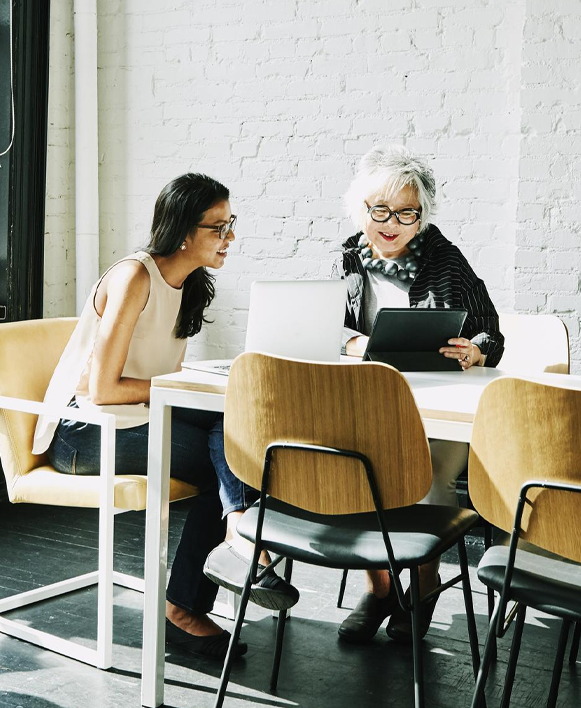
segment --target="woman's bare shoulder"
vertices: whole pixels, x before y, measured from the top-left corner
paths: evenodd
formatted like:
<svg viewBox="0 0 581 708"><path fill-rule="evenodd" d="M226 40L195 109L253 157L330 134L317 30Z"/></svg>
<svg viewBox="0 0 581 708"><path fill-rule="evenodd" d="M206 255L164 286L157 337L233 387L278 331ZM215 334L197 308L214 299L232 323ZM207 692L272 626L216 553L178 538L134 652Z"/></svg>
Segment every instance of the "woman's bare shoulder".
<svg viewBox="0 0 581 708"><path fill-rule="evenodd" d="M108 291L110 287L135 290L149 289L150 285L150 275L144 264L138 260L128 259L119 262L110 269L103 280L105 285L105 278L107 279Z"/></svg>
<svg viewBox="0 0 581 708"><path fill-rule="evenodd" d="M111 301L117 301L119 305L131 302L140 309L144 308L148 300L150 289L150 275L146 267L139 260L128 259L115 264L104 276L95 294L95 306L97 311L101 316L107 303Z"/></svg>

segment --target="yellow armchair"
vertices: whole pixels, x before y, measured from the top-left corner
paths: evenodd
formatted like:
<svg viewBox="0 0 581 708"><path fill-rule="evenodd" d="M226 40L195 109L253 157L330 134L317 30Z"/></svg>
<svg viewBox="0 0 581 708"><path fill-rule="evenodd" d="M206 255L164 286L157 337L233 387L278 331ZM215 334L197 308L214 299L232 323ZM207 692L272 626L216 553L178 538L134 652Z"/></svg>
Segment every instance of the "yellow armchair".
<svg viewBox="0 0 581 708"><path fill-rule="evenodd" d="M101 668L110 668L112 661L113 583L143 592L143 579L113 571L113 546L114 514L124 511L146 509L147 476L115 474L115 417L110 414L88 412L70 408L53 409L42 402L53 372L77 322L76 318L58 318L0 324L0 458L5 474L9 498L12 503L31 503L99 509L99 570L0 600L0 631ZM4 612L98 583L98 616L97 649L92 649L35 629L3 616ZM61 474L50 465L47 455L32 455L32 443L38 414L79 420L101 426L101 473L97 476L78 476ZM196 496L198 489L182 481L170 479L170 501Z"/></svg>

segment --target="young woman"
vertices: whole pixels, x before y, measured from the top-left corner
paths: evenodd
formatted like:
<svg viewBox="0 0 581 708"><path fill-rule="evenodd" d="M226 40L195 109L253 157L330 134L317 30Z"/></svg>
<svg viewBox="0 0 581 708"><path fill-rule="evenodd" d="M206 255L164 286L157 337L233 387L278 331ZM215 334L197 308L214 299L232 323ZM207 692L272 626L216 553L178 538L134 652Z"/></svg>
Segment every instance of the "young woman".
<svg viewBox="0 0 581 708"><path fill-rule="evenodd" d="M483 281L478 278L458 248L445 238L431 220L435 207L436 188L432 169L422 160L401 146L373 149L362 158L358 172L346 195L347 209L358 232L344 243L341 257L335 265L335 276L348 279L348 295L343 342L347 355L363 356L377 310L383 307L460 308L468 312L462 333L439 350L443 357L456 359L460 368L465 370L473 366L496 367L502 355L504 338L499 330L498 316ZM369 641L377 632L384 619L390 616L387 632L392 639L411 642L410 614L402 611L393 592L388 571L368 572L367 589L356 608L341 625L339 633L344 640L359 643ZM467 466L468 444L446 441L430 440L434 483L423 503L456 505L456 478ZM423 595L431 592L440 582L438 571L439 562L420 567L420 589ZM436 599L422 605L421 636L427 632L435 606Z"/></svg>
<svg viewBox="0 0 581 708"><path fill-rule="evenodd" d="M185 354L186 338L198 334L204 321L204 312L214 297L213 277L206 268L222 269L234 234L236 218L231 212L228 189L212 178L199 174L186 174L170 182L159 195L155 207L150 240L146 248L115 263L94 286L76 328L52 377L45 400L64 405L99 409L116 415L116 471L125 474L143 474L147 468L148 426L148 407L151 378L178 370ZM235 520L252 500L252 493L231 474L224 456L222 414L174 408L172 418L171 475L197 486L201 493L193 499L176 554L167 591L166 628L167 641L187 651L222 659L227 650L230 635L207 616L213 606L218 587L202 573L206 557L226 536L223 507L227 510L230 541L245 547L235 534ZM33 451L38 454L47 450L52 464L62 473L94 475L99 473L100 430L93 426L65 419L57 423L43 418L38 420ZM271 583L277 593L297 592L277 576ZM238 655L246 652L246 645L238 645Z"/></svg>

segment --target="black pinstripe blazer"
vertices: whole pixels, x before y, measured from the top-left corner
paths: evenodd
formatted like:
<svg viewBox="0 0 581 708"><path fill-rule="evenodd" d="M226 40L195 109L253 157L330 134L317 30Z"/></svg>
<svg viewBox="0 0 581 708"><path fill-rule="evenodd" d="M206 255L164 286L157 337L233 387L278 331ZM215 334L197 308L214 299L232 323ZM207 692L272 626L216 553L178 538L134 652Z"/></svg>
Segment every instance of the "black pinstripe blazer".
<svg viewBox="0 0 581 708"><path fill-rule="evenodd" d="M467 310L467 317L461 335L475 343L486 356L486 367L495 367L499 362L504 350L504 338L499 329L498 315L482 280L478 278L459 249L444 237L436 226L430 224L424 232L425 238L422 256L418 260L419 269L409 291L410 308L459 308ZM362 331L363 323L362 303L366 279L358 248L359 233L343 242L343 254L333 266L333 276L347 279L348 297L345 319L345 326L358 331Z"/></svg>

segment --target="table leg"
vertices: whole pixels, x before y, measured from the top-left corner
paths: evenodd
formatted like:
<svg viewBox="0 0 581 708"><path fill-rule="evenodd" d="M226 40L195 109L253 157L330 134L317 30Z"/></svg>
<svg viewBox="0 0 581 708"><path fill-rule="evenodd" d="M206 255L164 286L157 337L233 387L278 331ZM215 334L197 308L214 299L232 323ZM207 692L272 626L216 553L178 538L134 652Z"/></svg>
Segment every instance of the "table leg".
<svg viewBox="0 0 581 708"><path fill-rule="evenodd" d="M169 479L171 452L171 407L166 404L162 390L151 389L150 407L147 502L145 542L145 580L143 634L141 703L148 708L156 708L163 704L164 692L165 634L165 601L167 566L167 550L169 515Z"/></svg>

